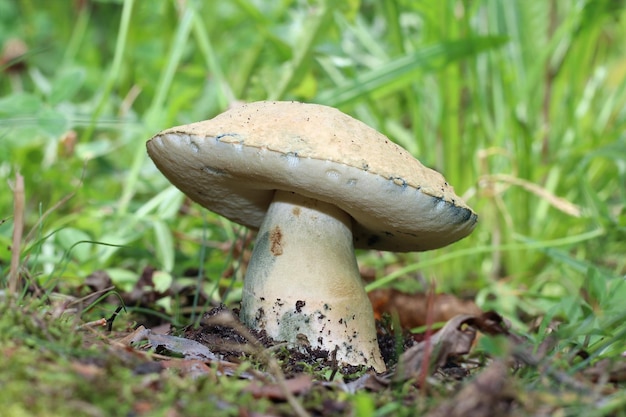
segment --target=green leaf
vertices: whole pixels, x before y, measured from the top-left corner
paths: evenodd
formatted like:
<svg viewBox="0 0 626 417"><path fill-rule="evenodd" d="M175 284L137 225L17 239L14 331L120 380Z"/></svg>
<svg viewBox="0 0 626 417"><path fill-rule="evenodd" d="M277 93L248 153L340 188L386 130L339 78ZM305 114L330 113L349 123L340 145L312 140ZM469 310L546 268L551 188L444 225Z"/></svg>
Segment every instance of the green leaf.
<svg viewBox="0 0 626 417"><path fill-rule="evenodd" d="M583 287L587 295L589 302L594 303L603 306L606 299L607 293L607 281L604 276L601 275L596 268L590 267L587 272Z"/></svg>
<svg viewBox="0 0 626 417"><path fill-rule="evenodd" d="M42 103L39 97L33 94L27 93L17 93L0 98L0 115L6 116L29 115L35 114L40 111L42 107Z"/></svg>
<svg viewBox="0 0 626 417"><path fill-rule="evenodd" d="M154 284L154 288L157 292L161 293L165 293L171 286L173 281L173 278L171 274L165 271L158 270L153 273L152 280Z"/></svg>
<svg viewBox="0 0 626 417"><path fill-rule="evenodd" d="M169 186L153 197L136 210L136 216L140 218L153 214L158 214L159 218L165 220L174 218L177 214L184 199L184 194L174 186Z"/></svg>
<svg viewBox="0 0 626 417"><path fill-rule="evenodd" d="M53 105L63 102L72 98L81 87L85 78L85 71L81 69L75 69L65 73L56 79L53 84L49 96L49 102Z"/></svg>
<svg viewBox="0 0 626 417"><path fill-rule="evenodd" d="M56 235L56 239L60 246L66 251L70 251L69 256L81 262L87 262L91 257L92 244L89 242L91 238L86 232L73 228L65 228L58 231Z"/></svg>
<svg viewBox="0 0 626 417"><path fill-rule="evenodd" d="M135 272L120 268L109 268L104 271L109 275L113 284L120 288L124 291L130 291L138 280L140 276Z"/></svg>
<svg viewBox="0 0 626 417"><path fill-rule="evenodd" d="M66 118L63 113L53 109L44 109L37 114L37 124L41 132L52 137L57 137L63 134L68 128L68 123Z"/></svg>
<svg viewBox="0 0 626 417"><path fill-rule="evenodd" d="M152 223L156 241L156 255L161 267L164 271L171 272L174 266L174 249L173 238L170 230L165 222L156 220Z"/></svg>
<svg viewBox="0 0 626 417"><path fill-rule="evenodd" d="M510 348L508 339L502 336L493 336L485 335L478 340L479 350L480 350L493 357L504 357L509 352Z"/></svg>
<svg viewBox="0 0 626 417"><path fill-rule="evenodd" d="M353 403L355 415L366 417L375 416L376 406L372 397L366 393L360 392L355 395L353 399Z"/></svg>
<svg viewBox="0 0 626 417"><path fill-rule="evenodd" d="M91 141L77 144L75 150L76 156L82 160L87 160L92 159L106 155L112 152L115 148L111 141L106 138L101 139L95 139Z"/></svg>

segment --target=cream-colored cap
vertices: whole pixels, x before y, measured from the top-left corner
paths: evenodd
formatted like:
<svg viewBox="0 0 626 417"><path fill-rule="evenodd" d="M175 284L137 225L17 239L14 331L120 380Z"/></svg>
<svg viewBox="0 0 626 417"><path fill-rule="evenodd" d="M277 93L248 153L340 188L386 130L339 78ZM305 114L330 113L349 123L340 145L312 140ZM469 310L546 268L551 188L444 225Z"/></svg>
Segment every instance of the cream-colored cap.
<svg viewBox="0 0 626 417"><path fill-rule="evenodd" d="M469 235L477 222L477 215L455 194L453 189L438 172L425 167L405 150L369 126L331 107L295 102L262 101L238 106L210 120L168 129L157 134L147 142L148 153L156 165L172 183L199 204L233 221L252 228L259 228L276 190L285 190L334 204L354 218L353 231L355 247L395 251L421 251L442 247Z"/></svg>

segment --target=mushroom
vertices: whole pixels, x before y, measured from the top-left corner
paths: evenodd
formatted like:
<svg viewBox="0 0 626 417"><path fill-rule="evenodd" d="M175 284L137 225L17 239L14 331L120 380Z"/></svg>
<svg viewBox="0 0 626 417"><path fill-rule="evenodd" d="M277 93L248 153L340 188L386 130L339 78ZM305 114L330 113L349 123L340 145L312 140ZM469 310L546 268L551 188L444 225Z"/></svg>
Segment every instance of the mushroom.
<svg viewBox="0 0 626 417"><path fill-rule="evenodd" d="M380 372L386 369L378 345L372 308L362 284L353 248L408 252L439 248L467 236L476 224L477 216L454 192L442 175L424 166L405 150L365 124L333 108L314 104L262 101L236 107L210 120L171 128L161 132L147 142L148 153L160 171L177 187L199 204L235 222L258 230L257 238L244 280L240 317L250 327L266 331L269 336L292 343L307 339L311 346L326 350L342 364L367 365Z"/></svg>

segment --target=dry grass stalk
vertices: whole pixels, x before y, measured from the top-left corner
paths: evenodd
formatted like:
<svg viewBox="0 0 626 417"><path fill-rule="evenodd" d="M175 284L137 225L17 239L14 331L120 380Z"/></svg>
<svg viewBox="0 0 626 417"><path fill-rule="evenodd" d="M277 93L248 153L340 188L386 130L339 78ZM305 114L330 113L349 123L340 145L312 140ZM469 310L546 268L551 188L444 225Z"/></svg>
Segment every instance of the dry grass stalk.
<svg viewBox="0 0 626 417"><path fill-rule="evenodd" d="M20 281L20 260L21 244L23 232L25 197L24 177L17 173L13 190L14 198L14 226L12 239L11 256L11 261L8 286L9 294L12 295L16 294L21 288Z"/></svg>

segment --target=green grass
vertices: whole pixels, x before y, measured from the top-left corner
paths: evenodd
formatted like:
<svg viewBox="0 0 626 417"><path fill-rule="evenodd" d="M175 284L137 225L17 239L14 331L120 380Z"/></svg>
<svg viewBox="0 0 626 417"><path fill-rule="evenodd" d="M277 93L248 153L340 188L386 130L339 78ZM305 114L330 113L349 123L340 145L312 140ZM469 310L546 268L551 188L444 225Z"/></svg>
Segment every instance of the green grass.
<svg viewBox="0 0 626 417"><path fill-rule="evenodd" d="M217 301L236 302L241 289L240 258L229 245L245 234L240 228L193 205L189 207L152 164L145 154L145 141L162 128L212 117L236 100L291 99L333 105L387 134L426 164L440 171L481 217L474 235L445 249L419 254L359 254L360 264L376 268L378 280L368 287L391 286L416 289L415 273L436 280L438 291L473 295L483 309L495 309L540 343L550 322L562 322L555 356L582 349L591 354L587 361L563 361L562 368L582 369L602 357L619 357L626 340L623 317L626 234L626 5L622 0L471 1L281 1L184 2L11 0L0 3L0 45L18 37L29 47L18 72L8 72L9 62L0 63L0 189L0 277L8 277L12 246L13 196L10 185L19 171L25 178L25 233L19 249L23 279L39 284L47 291L75 292L91 272L105 269L121 292L130 288L147 265L161 270L164 281L194 278ZM174 299L163 301L164 313L179 325L185 320ZM370 409L366 393L351 399L356 409ZM532 392L532 376L521 378L517 389ZM236 282L221 276L233 266ZM16 333L17 345L22 346L26 336ZM540 324L537 333L530 326L534 318ZM25 354L24 363L39 360Z"/></svg>

